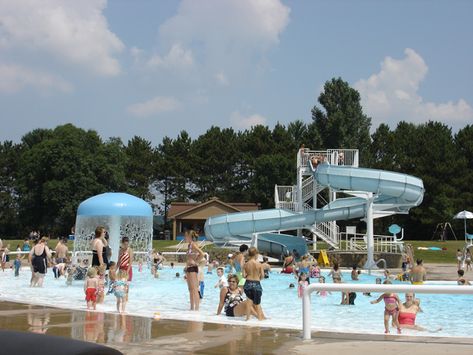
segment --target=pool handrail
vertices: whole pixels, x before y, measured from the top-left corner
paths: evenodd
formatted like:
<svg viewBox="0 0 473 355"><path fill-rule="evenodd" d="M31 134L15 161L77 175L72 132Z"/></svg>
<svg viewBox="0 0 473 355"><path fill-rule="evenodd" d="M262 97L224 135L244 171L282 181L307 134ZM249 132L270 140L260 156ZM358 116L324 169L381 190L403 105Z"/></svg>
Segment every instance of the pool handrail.
<svg viewBox="0 0 473 355"><path fill-rule="evenodd" d="M9 255L15 255L19 254L22 255L26 255L31 253L31 249L30 251L21 251L13 250L15 251L10 251L6 254ZM57 252L54 250L49 249L52 254L54 254ZM67 253L72 255L73 253L73 251L68 251Z"/></svg>
<svg viewBox="0 0 473 355"><path fill-rule="evenodd" d="M302 308L303 322L303 340L311 340L311 300L310 296L313 291L330 291L353 292L377 292L381 293L390 292L402 293L411 292L416 294L420 293L435 294L469 294L473 295L473 286L463 285L423 285L401 284L393 284L389 285L381 284L350 284L344 283L334 284L319 283L308 285L303 292Z"/></svg>

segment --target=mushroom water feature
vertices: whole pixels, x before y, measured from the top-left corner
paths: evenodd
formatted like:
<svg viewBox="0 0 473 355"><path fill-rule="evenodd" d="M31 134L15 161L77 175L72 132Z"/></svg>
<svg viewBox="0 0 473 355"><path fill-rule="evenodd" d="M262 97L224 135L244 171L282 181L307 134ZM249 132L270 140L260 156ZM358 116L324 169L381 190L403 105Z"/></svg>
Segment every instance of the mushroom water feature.
<svg viewBox="0 0 473 355"><path fill-rule="evenodd" d="M75 227L74 252L74 257L79 257L90 256L91 246L91 241L94 237L94 233L97 226L101 226L105 227L109 234L109 243L112 253L110 260L117 261L121 237L127 236L135 255L140 255L147 259L152 248L152 240L153 214L151 206L145 201L137 197L124 193L113 193L109 192L91 197L81 203L78 208Z"/></svg>

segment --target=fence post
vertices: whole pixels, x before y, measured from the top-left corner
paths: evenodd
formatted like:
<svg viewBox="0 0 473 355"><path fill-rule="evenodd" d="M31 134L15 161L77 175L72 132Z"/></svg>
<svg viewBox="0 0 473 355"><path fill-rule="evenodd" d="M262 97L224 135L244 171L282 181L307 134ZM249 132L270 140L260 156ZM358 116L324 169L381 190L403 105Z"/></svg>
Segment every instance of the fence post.
<svg viewBox="0 0 473 355"><path fill-rule="evenodd" d="M306 340L310 340L311 338L311 302L310 297L311 291L307 290L309 289L304 289L303 296L303 305L302 309L303 315L303 339Z"/></svg>

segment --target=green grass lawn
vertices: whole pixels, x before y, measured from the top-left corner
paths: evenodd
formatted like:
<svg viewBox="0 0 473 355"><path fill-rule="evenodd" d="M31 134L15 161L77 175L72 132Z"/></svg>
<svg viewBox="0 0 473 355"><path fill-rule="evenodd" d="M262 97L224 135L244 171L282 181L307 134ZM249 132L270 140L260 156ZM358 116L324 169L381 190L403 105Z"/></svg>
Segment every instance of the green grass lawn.
<svg viewBox="0 0 473 355"><path fill-rule="evenodd" d="M465 241L461 240L455 241L447 241L443 242L439 241L404 241L412 245L414 250L414 257L423 259L425 263L435 263L456 264L456 255L457 249L463 249L465 245ZM434 247L445 248L446 250L437 251L433 250L418 250L417 247Z"/></svg>
<svg viewBox="0 0 473 355"><path fill-rule="evenodd" d="M435 263L456 264L456 253L457 249L462 249L465 245L464 240L453 241L447 241L443 242L435 241L405 241L413 246L414 252L414 257L423 259L425 263ZM153 248L159 251L168 251L167 247L178 244L178 241L168 240L153 240ZM23 240L3 240L3 245L5 246L10 245L10 250L12 251L16 250L17 245L23 246ZM432 250L418 250L417 247L436 247L445 248L445 250L438 251ZM51 240L48 244L50 248L54 248L57 244L57 240ZM73 241L68 241L68 246L71 251L73 248ZM325 249L322 246L321 249Z"/></svg>

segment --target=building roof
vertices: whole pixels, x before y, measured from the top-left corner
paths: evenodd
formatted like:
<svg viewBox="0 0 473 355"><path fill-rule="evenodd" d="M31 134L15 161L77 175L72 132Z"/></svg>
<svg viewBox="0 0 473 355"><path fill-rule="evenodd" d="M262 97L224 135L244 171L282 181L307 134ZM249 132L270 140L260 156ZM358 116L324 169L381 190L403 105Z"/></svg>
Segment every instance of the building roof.
<svg viewBox="0 0 473 355"><path fill-rule="evenodd" d="M193 202L172 202L170 208L168 212L168 218L171 219L182 218L188 215L191 215L200 210L212 209L222 213L228 212L227 213L247 211L257 210L261 208L259 203L226 203L222 201L215 197L214 197L209 200L205 202L201 203Z"/></svg>

